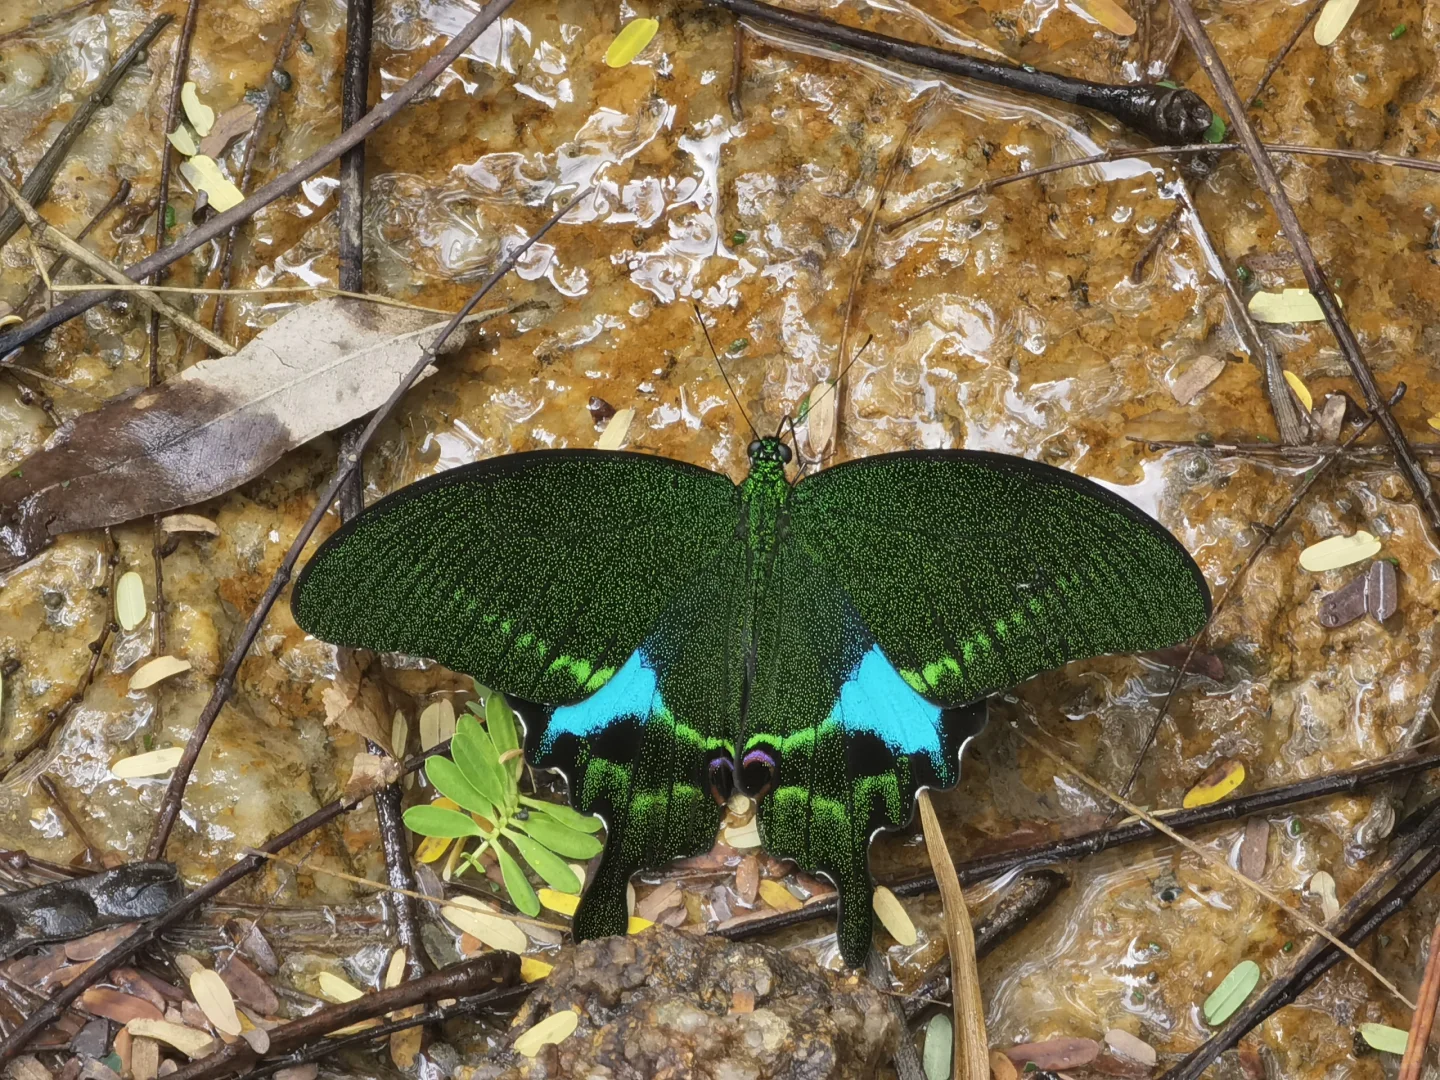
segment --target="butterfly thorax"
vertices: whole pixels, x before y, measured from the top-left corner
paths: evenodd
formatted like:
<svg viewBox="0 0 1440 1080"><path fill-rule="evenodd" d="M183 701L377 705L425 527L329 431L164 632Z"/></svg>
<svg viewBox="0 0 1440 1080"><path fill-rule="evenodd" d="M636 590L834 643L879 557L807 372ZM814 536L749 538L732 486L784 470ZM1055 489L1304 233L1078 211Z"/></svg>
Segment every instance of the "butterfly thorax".
<svg viewBox="0 0 1440 1080"><path fill-rule="evenodd" d="M759 584L756 578L767 575L772 564L777 544L784 531L786 506L790 495L790 485L784 472L791 455L789 448L772 437L752 441L749 450L751 465L750 472L740 486L743 510L740 527L749 557L752 585Z"/></svg>

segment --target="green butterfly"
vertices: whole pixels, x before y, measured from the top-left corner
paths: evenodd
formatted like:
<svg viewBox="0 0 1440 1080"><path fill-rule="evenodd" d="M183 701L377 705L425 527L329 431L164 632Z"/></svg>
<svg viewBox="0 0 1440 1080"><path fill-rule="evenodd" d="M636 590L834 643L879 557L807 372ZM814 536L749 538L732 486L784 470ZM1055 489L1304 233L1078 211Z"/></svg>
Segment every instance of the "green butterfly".
<svg viewBox="0 0 1440 1080"><path fill-rule="evenodd" d="M577 940L625 932L626 885L635 872L710 850L732 789L753 797L766 850L832 880L839 891L839 948L848 965L862 965L873 933L868 847L875 832L908 824L918 790L957 783L962 749L984 724L986 695L1080 657L1160 648L1195 635L1210 614L1210 594L1196 563L1166 530L1126 501L1085 479L1025 459L983 452L918 450L857 460L789 481L790 447L771 436L752 441L744 482L679 461L630 452L560 450L519 453L459 467L413 484L372 505L323 544L297 580L291 607L301 628L342 645L430 657L510 696L526 725L526 759L565 776L574 808L605 818L608 843L572 924Z"/></svg>

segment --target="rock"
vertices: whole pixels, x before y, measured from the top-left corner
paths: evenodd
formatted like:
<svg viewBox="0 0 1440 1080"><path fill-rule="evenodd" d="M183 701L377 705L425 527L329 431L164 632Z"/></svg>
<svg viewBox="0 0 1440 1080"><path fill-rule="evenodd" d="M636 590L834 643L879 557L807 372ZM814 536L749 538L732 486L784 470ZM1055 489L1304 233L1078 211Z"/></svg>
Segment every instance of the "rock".
<svg viewBox="0 0 1440 1080"><path fill-rule="evenodd" d="M611 1080L636 1080L657 1076L683 1076L715 1080L840 1080L872 1076L893 1051L899 1029L877 992L862 980L843 977L766 946L699 936L658 926L638 935L587 942L560 952L552 972L525 1003L510 1031L510 1041L556 1010L575 1008L582 1018L574 1034L528 1060L508 1050L470 1072L456 1073L465 1080L536 1080L541 1077L605 1076ZM754 997L753 1012L731 1012L736 993Z"/></svg>

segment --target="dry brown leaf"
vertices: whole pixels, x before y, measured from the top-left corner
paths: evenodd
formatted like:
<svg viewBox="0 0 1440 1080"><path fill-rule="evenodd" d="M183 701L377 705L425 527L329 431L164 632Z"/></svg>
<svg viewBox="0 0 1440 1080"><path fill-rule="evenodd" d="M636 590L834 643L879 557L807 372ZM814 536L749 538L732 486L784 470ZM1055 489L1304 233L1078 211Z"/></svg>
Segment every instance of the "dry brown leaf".
<svg viewBox="0 0 1440 1080"><path fill-rule="evenodd" d="M170 535L185 533L197 533L217 537L221 534L219 527L213 520L200 515L189 513L178 513L164 516L159 523L163 532Z"/></svg>
<svg viewBox="0 0 1440 1080"><path fill-rule="evenodd" d="M393 1064L399 1069L407 1073L411 1071L422 1048L424 1032L423 1026L417 1026L390 1033L389 1039L389 1051ZM419 1005L396 1011L391 1018L398 1020L418 1015L424 1011L424 1007Z"/></svg>
<svg viewBox="0 0 1440 1080"><path fill-rule="evenodd" d="M370 795L398 780L402 774L400 763L387 755L376 755L366 751L355 754L352 764L352 771L345 788L346 798L352 800Z"/></svg>
<svg viewBox="0 0 1440 1080"><path fill-rule="evenodd" d="M75 962L83 962L96 959L128 937L138 928L139 923L125 923L96 932L64 944L63 949L66 958Z"/></svg>
<svg viewBox="0 0 1440 1080"><path fill-rule="evenodd" d="M35 1056L26 1055L15 1059L9 1066L6 1072L8 1080L52 1080L52 1074Z"/></svg>
<svg viewBox="0 0 1440 1080"><path fill-rule="evenodd" d="M153 1039L137 1036L132 1036L131 1064L132 1080L156 1080L158 1072L160 1057L159 1044Z"/></svg>
<svg viewBox="0 0 1440 1080"><path fill-rule="evenodd" d="M223 154L230 142L248 132L253 124L257 108L246 100L241 102L222 113L216 118L210 130L198 143L196 153L217 159Z"/></svg>
<svg viewBox="0 0 1440 1080"><path fill-rule="evenodd" d="M338 669L331 684L322 691L326 725L351 731L389 751L390 728L382 719L388 713L381 690L361 669L353 650L341 649L338 656Z"/></svg>
<svg viewBox="0 0 1440 1080"><path fill-rule="evenodd" d="M163 1020L163 1012L152 1003L140 997L118 990L101 987L92 987L82 994L79 1005L90 1013L124 1025L135 1019Z"/></svg>
<svg viewBox="0 0 1440 1080"><path fill-rule="evenodd" d="M1019 1073L1014 1064L1006 1054L998 1050L992 1050L989 1055L990 1071L993 1080L1018 1080Z"/></svg>
<svg viewBox="0 0 1440 1080"><path fill-rule="evenodd" d="M1150 1044L1121 1028L1112 1028L1105 1033L1104 1042L1112 1050L1145 1066L1154 1066L1157 1061L1157 1052Z"/></svg>
<svg viewBox="0 0 1440 1080"><path fill-rule="evenodd" d="M732 990L732 1003L729 1011L731 1015L741 1015L753 1013L755 1008L755 995L753 990L745 989Z"/></svg>
<svg viewBox="0 0 1440 1080"><path fill-rule="evenodd" d="M792 911L799 910L804 904L778 881L767 879L760 882L758 886L758 894L768 906L778 911Z"/></svg>
<svg viewBox="0 0 1440 1080"><path fill-rule="evenodd" d="M638 901L634 913L640 917L652 921L658 921L661 915L677 905L684 905L678 884L674 882L664 882L652 891L642 900Z"/></svg>
<svg viewBox="0 0 1440 1080"><path fill-rule="evenodd" d="M1028 1063L1032 1063L1040 1070L1051 1071L1082 1066L1094 1061L1100 1051L1100 1045L1095 1040L1077 1037L1063 1037L1044 1041L1017 1045L1004 1051L1014 1064L1023 1069Z"/></svg>
<svg viewBox="0 0 1440 1080"><path fill-rule="evenodd" d="M265 979L238 956L230 954L225 966L219 969L219 973L237 1001L263 1015L274 1015L279 1009L278 997Z"/></svg>
<svg viewBox="0 0 1440 1080"><path fill-rule="evenodd" d="M1223 373L1227 365L1225 361L1209 355L1202 355L1195 358L1186 369L1172 384L1171 392L1176 401L1182 405L1187 405Z"/></svg>
<svg viewBox="0 0 1440 1080"><path fill-rule="evenodd" d="M1251 880L1258 881L1263 877L1267 866L1270 831L1270 824L1265 818L1256 816L1247 819L1243 839L1240 847L1238 859L1238 870Z"/></svg>
<svg viewBox="0 0 1440 1080"><path fill-rule="evenodd" d="M748 907L753 907L756 901L760 880L760 866L758 858L752 854L742 860L735 873L735 890L741 901Z"/></svg>

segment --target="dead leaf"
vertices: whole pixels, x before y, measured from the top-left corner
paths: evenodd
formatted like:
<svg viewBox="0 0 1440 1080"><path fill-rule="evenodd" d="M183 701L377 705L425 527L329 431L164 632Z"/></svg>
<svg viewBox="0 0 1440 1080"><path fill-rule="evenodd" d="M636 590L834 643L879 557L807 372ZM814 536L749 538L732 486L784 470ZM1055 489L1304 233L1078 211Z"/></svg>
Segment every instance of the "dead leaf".
<svg viewBox="0 0 1440 1080"><path fill-rule="evenodd" d="M66 943L63 947L66 958L75 962L81 962L94 960L131 935L138 927L139 923L123 923Z"/></svg>
<svg viewBox="0 0 1440 1080"><path fill-rule="evenodd" d="M1023 1069L1027 1063L1033 1063L1038 1069L1046 1071L1078 1067L1093 1062L1100 1053L1100 1046L1095 1040L1077 1037L1064 1037L1045 1041L1016 1045L1004 1051L1014 1064Z"/></svg>
<svg viewBox="0 0 1440 1080"><path fill-rule="evenodd" d="M736 893L744 904L748 907L753 907L756 901L760 880L760 872L759 859L752 855L746 857L736 869L735 880Z"/></svg>
<svg viewBox="0 0 1440 1080"><path fill-rule="evenodd" d="M424 1032L423 1026L417 1026L390 1033L389 1039L389 1050L392 1062L400 1070L408 1072L412 1069L422 1048ZM417 1005L395 1012L391 1018L399 1020L418 1015L424 1011L424 1006Z"/></svg>
<svg viewBox="0 0 1440 1080"><path fill-rule="evenodd" d="M163 1020L163 1012L151 1002L123 991L100 987L92 987L82 994L80 1004L87 1012L113 1021L120 1024L125 1024L134 1019Z"/></svg>
<svg viewBox="0 0 1440 1080"><path fill-rule="evenodd" d="M1148 1067L1157 1064L1157 1053L1152 1046L1124 1029L1112 1028L1105 1033L1104 1040L1107 1047L1112 1051Z"/></svg>
<svg viewBox="0 0 1440 1080"><path fill-rule="evenodd" d="M828 380L823 380L812 389L807 397L807 405L805 421L806 439L810 459L823 459L833 447L837 424L838 388Z"/></svg>
<svg viewBox="0 0 1440 1080"><path fill-rule="evenodd" d="M443 325L427 314L331 298L295 309L259 334L235 355L201 362L155 388L110 403L63 423L46 445L0 479L0 572L28 560L64 533L121 523L216 497L261 474L285 452L379 407ZM462 346L464 335L454 336L448 347Z"/></svg>
<svg viewBox="0 0 1440 1080"><path fill-rule="evenodd" d="M16 1059L6 1070L7 1080L52 1080L52 1073L34 1056L26 1055Z"/></svg>
<svg viewBox="0 0 1440 1080"><path fill-rule="evenodd" d="M758 886L758 894L768 906L778 911L793 911L798 910L803 906L802 902L779 882L767 879L760 882Z"/></svg>
<svg viewBox="0 0 1440 1080"><path fill-rule="evenodd" d="M1245 830L1238 857L1238 868L1242 874L1254 881L1259 881L1264 875L1268 859L1268 850L1270 831L1270 824L1265 818L1257 816L1247 819Z"/></svg>
<svg viewBox="0 0 1440 1080"><path fill-rule="evenodd" d="M219 527L213 520L200 515L188 513L166 515L160 522L161 530L167 534L196 533L217 537L221 534Z"/></svg>
<svg viewBox="0 0 1440 1080"><path fill-rule="evenodd" d="M219 974L238 1001L263 1015L274 1015L279 1009L278 997L262 976L232 952L223 968L219 968Z"/></svg>
<svg viewBox="0 0 1440 1080"><path fill-rule="evenodd" d="M164 1020L153 1020L137 1019L128 1022L126 1026L132 1035L155 1039L174 1047L193 1059L208 1055L216 1049L217 1041L206 1033L190 1027Z"/></svg>
<svg viewBox="0 0 1440 1080"><path fill-rule="evenodd" d="M203 968L190 976L189 985L195 1001L212 1027L223 1034L238 1037L243 1031L231 992L222 977L213 970Z"/></svg>
<svg viewBox="0 0 1440 1080"><path fill-rule="evenodd" d="M635 914L651 921L658 921L661 915L675 906L683 904L683 896L681 896L678 884L674 882L664 882L636 904Z"/></svg>
<svg viewBox="0 0 1440 1080"><path fill-rule="evenodd" d="M353 732L389 751L391 728L382 721L388 712L381 689L361 670L354 651L346 649L339 652L339 666L331 686L326 687L322 693L326 725Z"/></svg>
<svg viewBox="0 0 1440 1080"><path fill-rule="evenodd" d="M1002 1051L992 1050L989 1055L990 1063L990 1072L993 1080L1017 1080L1019 1074L1013 1062Z"/></svg>
<svg viewBox="0 0 1440 1080"><path fill-rule="evenodd" d="M243 101L227 110L216 118L211 129L200 141L197 148L197 153L216 159L222 155L231 141L247 133L253 124L256 113L256 107L248 101Z"/></svg>
<svg viewBox="0 0 1440 1080"><path fill-rule="evenodd" d="M156 1080L160 1060L159 1045L154 1039L133 1036L131 1056L131 1066L132 1080Z"/></svg>
<svg viewBox="0 0 1440 1080"><path fill-rule="evenodd" d="M1315 422L1317 442L1327 445L1334 445L1339 443L1342 430L1349 403L1344 395L1332 394L1327 396L1324 405L1311 419Z"/></svg>
<svg viewBox="0 0 1440 1080"><path fill-rule="evenodd" d="M1182 374L1173 383L1171 389L1172 395L1179 404L1187 405L1203 390L1217 379L1224 371L1227 365L1225 361L1209 355L1202 355L1195 358Z"/></svg>

